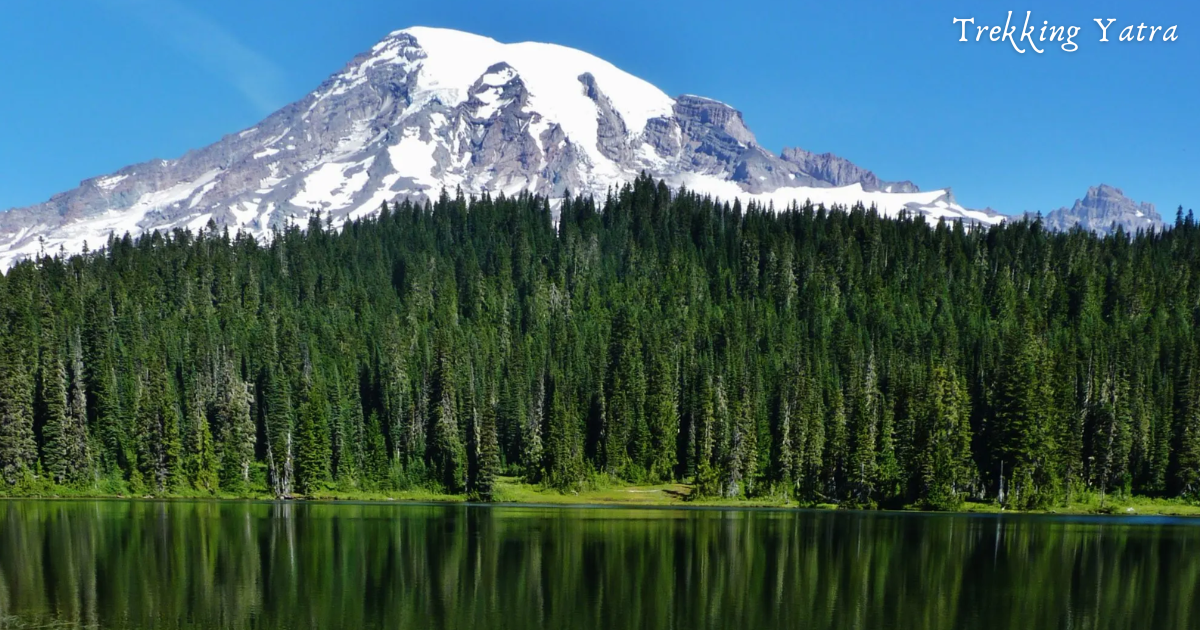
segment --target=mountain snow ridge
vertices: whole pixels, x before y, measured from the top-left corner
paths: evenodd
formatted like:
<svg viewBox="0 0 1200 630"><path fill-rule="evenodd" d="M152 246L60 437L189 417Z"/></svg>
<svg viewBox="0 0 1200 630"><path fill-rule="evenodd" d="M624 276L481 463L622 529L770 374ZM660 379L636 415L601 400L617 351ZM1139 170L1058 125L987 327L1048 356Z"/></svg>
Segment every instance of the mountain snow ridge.
<svg viewBox="0 0 1200 630"><path fill-rule="evenodd" d="M111 234L144 234L155 230L200 229L210 223L262 237L319 209L336 223L372 215L384 201L434 198L444 189L510 195L526 191L558 199L569 192L601 195L645 172L670 184L729 200L734 197L782 206L806 202L846 206L861 202L890 215L905 211L967 222L998 223L1003 215L962 208L948 190L921 191L910 182L888 182L838 156L790 149L777 156L760 147L738 111L719 101L687 94L675 97L593 55L567 47L533 42L506 44L485 37L444 29L416 27L393 32L305 97L272 114L257 125L176 159L145 162L88 181L41 204L0 213L0 270L43 251L73 253L102 246Z"/></svg>

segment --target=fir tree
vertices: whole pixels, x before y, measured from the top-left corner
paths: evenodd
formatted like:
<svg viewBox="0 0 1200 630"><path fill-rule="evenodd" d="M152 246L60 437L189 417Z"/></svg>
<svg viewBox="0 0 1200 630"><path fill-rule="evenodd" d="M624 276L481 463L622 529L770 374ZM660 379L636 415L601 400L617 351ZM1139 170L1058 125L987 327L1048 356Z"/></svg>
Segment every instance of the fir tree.
<svg viewBox="0 0 1200 630"><path fill-rule="evenodd" d="M852 404L848 421L849 454L846 471L851 500L858 505L870 505L874 503L878 470L877 452L878 446L878 429L880 410L879 392L876 387L876 377L873 356L866 358L865 366L853 383Z"/></svg>
<svg viewBox="0 0 1200 630"><path fill-rule="evenodd" d="M187 476L193 488L202 492L213 494L218 490L220 470L219 461L204 404L197 395L193 395L192 401L188 407L189 425L189 436L187 454Z"/></svg>
<svg viewBox="0 0 1200 630"><path fill-rule="evenodd" d="M142 483L149 484L153 491L164 492L176 489L183 482L179 415L170 385L166 378L166 367L161 361L146 368L138 404L136 434L137 471Z"/></svg>
<svg viewBox="0 0 1200 630"><path fill-rule="evenodd" d="M1054 499L1058 490L1050 456L1054 449L1053 436L1052 393L1050 389L1048 376L1051 372L1043 343L1029 328L1010 345L1014 349L1007 355L999 393L997 419L1004 432L1000 448L1009 471L1009 479L1006 483L1010 489L1007 501L1022 507L1044 506Z"/></svg>
<svg viewBox="0 0 1200 630"><path fill-rule="evenodd" d="M0 473L8 484L30 481L75 484L126 481L134 491L170 492L187 484L237 494L288 494L325 485L384 490L421 486L484 498L488 479L503 470L548 487L574 491L595 474L631 482L691 482L694 496L792 494L803 503L953 506L969 495L1019 507L1049 507L1090 491L1193 497L1200 482L1200 416L1194 363L1200 232L1182 210L1175 230L1152 234L1053 233L1036 222L1015 221L977 231L878 214L862 207L831 209L805 204L782 210L720 202L641 178L601 200L568 198L555 222L547 200L533 197L389 204L385 215L350 222L339 232L317 223L280 232L269 246L214 230L110 239L103 253L19 264L0 277Z"/></svg>
<svg viewBox="0 0 1200 630"><path fill-rule="evenodd" d="M0 351L0 473L10 485L18 483L28 473L32 472L36 459L36 444L34 440L31 378L16 359L17 354L7 347Z"/></svg>
<svg viewBox="0 0 1200 630"><path fill-rule="evenodd" d="M543 468L543 419L545 412L545 378L539 377L535 385L534 393L529 402L530 408L522 428L522 457L524 476L527 481L535 483L541 481Z"/></svg>
<svg viewBox="0 0 1200 630"><path fill-rule="evenodd" d="M388 473L387 447L382 428L382 423L377 412L372 410L365 425L364 440L364 450L363 475L368 484L377 487L385 481Z"/></svg>
<svg viewBox="0 0 1200 630"><path fill-rule="evenodd" d="M957 509L963 500L972 477L971 466L971 435L967 395L964 387L952 370L938 364L933 370L921 409L923 417L918 423L917 446L919 450L917 457L920 480L920 501L929 508L950 510Z"/></svg>
<svg viewBox="0 0 1200 630"><path fill-rule="evenodd" d="M1200 496L1200 369L1192 362L1183 383L1181 396L1184 402L1178 419L1176 461L1174 485L1180 495L1192 497Z"/></svg>
<svg viewBox="0 0 1200 630"><path fill-rule="evenodd" d="M87 480L93 473L94 465L87 425L87 405L84 368L80 341L77 335L71 346L70 354L71 358L69 376L69 386L64 429L61 435L66 460L73 463L68 476L68 481L79 482Z"/></svg>
<svg viewBox="0 0 1200 630"><path fill-rule="evenodd" d="M499 470L499 446L497 437L494 407L490 405L486 405L481 427L479 460L480 464L476 484L476 493L480 500L489 502L496 500L496 480Z"/></svg>
<svg viewBox="0 0 1200 630"><path fill-rule="evenodd" d="M310 494L317 490L330 479L329 466L331 455L328 430L331 415L329 409L324 385L319 381L310 387L305 400L299 411L296 429L296 446L295 467L296 487L302 494Z"/></svg>
<svg viewBox="0 0 1200 630"><path fill-rule="evenodd" d="M278 497L292 496L294 481L294 467L293 450L294 444L293 411L291 407L291 394L289 380L280 374L279 368L273 366L268 368L265 375L264 400L265 413L264 420L266 439L266 457L268 468L268 477L272 492Z"/></svg>
<svg viewBox="0 0 1200 630"><path fill-rule="evenodd" d="M248 385L237 375L231 361L225 360L219 366L217 401L214 406L213 418L218 430L219 467L219 487L236 492L245 490L250 481L250 471L254 461L256 431L251 415L251 395L248 390Z"/></svg>
<svg viewBox="0 0 1200 630"><path fill-rule="evenodd" d="M465 450L459 432L457 401L454 380L455 376L453 362L447 340L443 340L439 345L435 366L431 415L432 421L428 456L434 477L448 492L455 493L464 489L466 479Z"/></svg>
<svg viewBox="0 0 1200 630"><path fill-rule="evenodd" d="M30 363L26 359L33 349L28 346L32 338L23 313L28 311L28 295L10 276L9 297L0 300L0 315L8 310L9 326L0 321L0 474L8 484L13 485L25 480L34 473L37 463L37 447L34 431L34 395L35 385Z"/></svg>
<svg viewBox="0 0 1200 630"><path fill-rule="evenodd" d="M66 368L53 343L45 345L42 352L38 397L41 401L42 449L42 459L43 469L55 483L64 484L78 480L77 468L83 465L72 445L76 437L71 429L71 421L68 417L68 399L66 383Z"/></svg>
<svg viewBox="0 0 1200 630"><path fill-rule="evenodd" d="M677 444L679 429L679 419L677 381L670 351L661 353L654 363L647 398L647 422L650 442L647 466L650 479L656 481L669 480L674 476L677 462Z"/></svg>

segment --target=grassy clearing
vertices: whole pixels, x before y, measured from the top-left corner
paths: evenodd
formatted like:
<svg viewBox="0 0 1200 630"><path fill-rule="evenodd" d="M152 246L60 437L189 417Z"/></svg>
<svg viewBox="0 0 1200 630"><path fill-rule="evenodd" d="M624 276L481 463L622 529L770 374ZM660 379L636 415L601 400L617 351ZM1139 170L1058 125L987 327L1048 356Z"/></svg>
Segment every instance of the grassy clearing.
<svg viewBox="0 0 1200 630"><path fill-rule="evenodd" d="M521 481L515 477L501 477L497 480L496 501L502 503L553 505L605 505L683 507L797 507L837 509L838 505L828 504L802 506L781 496L731 499L715 498L693 498L691 485L679 483L648 485L632 485L601 478L588 488L566 493ZM1200 516L1200 505L1179 499L1086 495L1065 506L1057 506L1027 513L1097 515L1117 515ZM7 494L0 493L0 497L19 498L76 498L273 500L274 496L262 491L211 494L193 490L186 490L162 494L139 494L129 492L123 485L102 480L91 487L41 486ZM469 500L464 494L449 494L431 489L418 487L404 490L327 489L298 499L327 501L462 502ZM965 513L1011 513L995 503L963 503L959 511Z"/></svg>

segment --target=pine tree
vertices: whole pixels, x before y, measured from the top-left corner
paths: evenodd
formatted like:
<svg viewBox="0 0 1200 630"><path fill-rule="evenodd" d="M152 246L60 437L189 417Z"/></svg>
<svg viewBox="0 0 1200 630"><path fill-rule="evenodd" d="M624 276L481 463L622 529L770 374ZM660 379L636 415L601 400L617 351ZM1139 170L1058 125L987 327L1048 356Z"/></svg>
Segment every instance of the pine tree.
<svg viewBox="0 0 1200 630"><path fill-rule="evenodd" d="M949 510L957 509L963 501L972 476L971 465L971 433L968 415L968 402L965 388L953 371L941 365L933 367L931 378L921 406L922 417L918 424L917 446L919 450L916 461L919 467L920 487L919 501L928 508Z"/></svg>
<svg viewBox="0 0 1200 630"><path fill-rule="evenodd" d="M294 482L294 469L293 450L294 444L293 413L289 380L279 373L279 369L271 365L266 371L264 392L266 448L269 484L274 495L278 497L287 497L292 495Z"/></svg>
<svg viewBox="0 0 1200 630"><path fill-rule="evenodd" d="M123 467L127 469L136 468L135 463L128 458L126 445L128 438L125 420L126 415L121 403L115 362L112 351L108 319L103 317L111 307L106 301L101 304L98 300L89 306L88 313L90 320L88 326L86 368L86 385L90 431L98 445L97 462L101 472L108 474L120 472Z"/></svg>
<svg viewBox="0 0 1200 630"><path fill-rule="evenodd" d="M1178 493L1185 496L1194 497L1200 496L1200 368L1191 362L1182 383L1183 404L1178 420L1176 455L1177 465L1175 466L1174 485Z"/></svg>
<svg viewBox="0 0 1200 630"><path fill-rule="evenodd" d="M482 407L478 428L477 455L475 455L476 471L472 476L473 481L470 495L476 500L487 502L493 502L496 498L496 478L500 468L499 447L496 424L496 403L485 401Z"/></svg>
<svg viewBox="0 0 1200 630"><path fill-rule="evenodd" d="M631 314L621 311L614 323L610 348L609 380L605 395L607 402L604 453L606 471L617 476L634 479L644 473L642 452L648 445L648 433L645 419L646 381L644 371L641 343Z"/></svg>
<svg viewBox="0 0 1200 630"><path fill-rule="evenodd" d="M663 481L672 479L677 463L677 445L679 429L679 411L678 406L677 379L672 362L672 352L660 352L654 363L647 398L647 424L649 428L650 445L647 466L650 480Z"/></svg>
<svg viewBox="0 0 1200 630"><path fill-rule="evenodd" d="M187 456L187 476L193 488L202 492L213 494L219 489L219 480L220 470L219 461L204 404L198 394L193 394L192 400L188 407L189 429Z"/></svg>
<svg viewBox="0 0 1200 630"><path fill-rule="evenodd" d="M443 339L438 348L434 372L431 415L432 419L428 458L434 479L450 493L457 493L464 490L466 481L465 450L459 432L457 401L455 388L453 360L447 340Z"/></svg>
<svg viewBox="0 0 1200 630"><path fill-rule="evenodd" d="M23 481L35 471L37 460L37 447L34 431L34 380L26 356L28 352L25 346L30 339L28 327L21 322L24 299L20 294L11 296L9 304L0 304L0 316L6 306L12 309L11 324L6 328L0 321L0 474L8 484L13 485Z"/></svg>
<svg viewBox="0 0 1200 630"><path fill-rule="evenodd" d="M250 473L254 458L256 432L251 413L251 395L247 384L238 376L231 361L225 360L218 367L218 392L213 414L214 424L218 427L219 473L219 487L236 492L244 490L250 482Z"/></svg>
<svg viewBox="0 0 1200 630"><path fill-rule="evenodd" d="M579 415L572 403L575 397L564 377L556 373L551 380L546 456L546 475L548 484L561 490L577 489L584 479L583 447Z"/></svg>
<svg viewBox="0 0 1200 630"><path fill-rule="evenodd" d="M377 412L372 410L366 423L363 441L364 447L363 475L368 484L377 487L385 481L388 471L387 447L382 428L382 422Z"/></svg>
<svg viewBox="0 0 1200 630"><path fill-rule="evenodd" d="M424 435L410 412L410 385L401 347L401 342L396 337L399 323L395 321L389 329L388 343L381 358L383 411L384 423L388 435L392 436L392 457L406 467L410 467L425 455Z"/></svg>
<svg viewBox="0 0 1200 630"><path fill-rule="evenodd" d="M309 387L305 401L299 411L296 433L296 449L295 464L296 486L302 494L310 494L316 491L329 480L329 464L331 455L328 429L330 421L330 414L324 384L318 381Z"/></svg>
<svg viewBox="0 0 1200 630"><path fill-rule="evenodd" d="M507 470L535 483L572 491L594 474L640 483L677 479L692 483L694 496L790 493L806 504L954 506L970 493L1017 507L1049 507L1083 489L1180 498L1200 494L1200 389L1194 368L1200 229L1181 210L1176 230L1152 234L1054 234L1034 220L969 231L905 216L889 219L860 207L834 211L805 204L782 212L669 192L663 184L641 177L601 201L565 199L557 224L545 199L457 199L390 205L385 217L354 221L338 232L318 224L282 231L270 245L215 232L110 239L104 254L17 265L0 276L0 475L10 484L47 480L107 487L124 479L134 491L170 492L186 483L234 494L288 493L333 482L340 488L398 489L420 486L462 490L482 499L488 476Z"/></svg>
<svg viewBox="0 0 1200 630"><path fill-rule="evenodd" d="M66 384L66 369L54 343L48 343L43 346L39 384L39 398L41 402L42 445L42 468L54 483L66 484L77 480L76 468L84 464L77 459L78 454L74 452L73 443L76 437L72 433L68 416L68 400Z"/></svg>
<svg viewBox="0 0 1200 630"><path fill-rule="evenodd" d="M163 361L157 361L145 371L138 405L136 438L137 468L141 481L150 484L152 490L159 492L171 491L183 482L179 415L166 375L167 371Z"/></svg>
<svg viewBox="0 0 1200 630"><path fill-rule="evenodd" d="M730 441L725 463L725 477L723 481L722 495L727 498L740 497L753 482L756 471L757 437L754 420L754 404L749 387L744 376L739 395L733 406L730 431Z"/></svg>
<svg viewBox="0 0 1200 630"><path fill-rule="evenodd" d="M805 501L814 502L822 498L822 470L825 457L825 435L824 410L818 390L812 377L804 377L801 382L803 388L799 398L801 406L798 410L799 418L795 424L804 430L803 449L800 453L800 463L797 467L799 478L799 496Z"/></svg>
<svg viewBox="0 0 1200 630"><path fill-rule="evenodd" d="M842 497L842 489L847 478L847 460L848 448L847 425L844 394L841 387L835 386L832 393L832 399L825 432L829 441L825 450L825 495L835 500Z"/></svg>
<svg viewBox="0 0 1200 630"><path fill-rule="evenodd" d="M81 351L77 339L72 339L70 345L70 373L61 353L60 339L57 329L55 310L48 294L44 294L41 316L41 339L38 393L42 446L42 468L52 481L59 484L73 484L85 481L92 466L87 434L86 397L83 384Z"/></svg>
<svg viewBox="0 0 1200 630"><path fill-rule="evenodd" d="M536 483L542 481L543 463L543 420L545 412L545 377L539 377L535 386L534 393L530 401L530 408L522 429L522 460L526 482Z"/></svg>
<svg viewBox="0 0 1200 630"><path fill-rule="evenodd" d="M81 345L77 335L71 344L71 357L68 396L62 444L65 448L65 458L73 464L68 479L73 482L81 482L87 480L94 472L94 465L87 425L87 406L84 369Z"/></svg>
<svg viewBox="0 0 1200 630"><path fill-rule="evenodd" d="M1051 458L1054 448L1053 435L1052 392L1048 375L1052 373L1044 343L1028 328L1009 346L1014 349L1006 357L1001 378L997 415L997 422L1001 429L1003 442L1000 446L1009 474L1007 501L1023 508L1042 506L1053 500L1058 489Z"/></svg>
<svg viewBox="0 0 1200 630"><path fill-rule="evenodd" d="M334 431L331 436L331 473L335 481L342 483L355 483L360 482L365 463L365 434L364 417L360 396L352 383L341 380L335 370L334 376L337 387L337 404L335 412Z"/></svg>
<svg viewBox="0 0 1200 630"><path fill-rule="evenodd" d="M793 492L796 484L796 476L797 448L794 442L795 436L793 415L794 397L792 390L794 383L790 381L785 384L779 396L774 433L775 437L774 442L775 448L771 455L774 471L773 476L789 494ZM802 445L799 450L804 450Z"/></svg>
<svg viewBox="0 0 1200 630"><path fill-rule="evenodd" d="M720 492L719 472L713 460L715 445L715 434L717 422L717 398L719 394L707 375L701 378L700 406L696 411L696 472L694 482L696 496L717 496Z"/></svg>
<svg viewBox="0 0 1200 630"><path fill-rule="evenodd" d="M896 435L894 401L890 396L882 396L882 407L879 413L880 417L877 462L877 485L881 500L890 502L902 497L901 487L903 474L896 453Z"/></svg>
<svg viewBox="0 0 1200 630"><path fill-rule="evenodd" d="M877 390L873 356L867 358L865 367L854 381L848 429L849 445L848 468L847 472L851 499L857 505L874 505L878 468L877 456L878 442L878 417L880 413L879 394Z"/></svg>

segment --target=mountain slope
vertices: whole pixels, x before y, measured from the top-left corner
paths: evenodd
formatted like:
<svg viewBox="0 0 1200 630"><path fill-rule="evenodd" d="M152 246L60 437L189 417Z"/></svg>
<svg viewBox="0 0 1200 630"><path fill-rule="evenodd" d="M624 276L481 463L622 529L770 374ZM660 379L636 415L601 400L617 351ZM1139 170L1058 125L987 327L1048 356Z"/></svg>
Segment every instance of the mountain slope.
<svg viewBox="0 0 1200 630"><path fill-rule="evenodd" d="M1082 199L1077 199L1071 208L1063 207L1051 212L1044 217L1044 223L1048 228L1063 231L1079 226L1087 230L1105 234L1111 233L1119 225L1128 233L1134 233L1139 230L1149 230L1156 231L1164 229L1166 225L1153 204L1145 202L1138 203L1124 195L1123 191L1105 184L1091 187Z"/></svg>
<svg viewBox="0 0 1200 630"><path fill-rule="evenodd" d="M729 199L736 196L784 206L802 201L847 205L861 201L891 215L903 210L953 219L997 223L1002 215L960 207L947 190L921 192L910 182L887 182L841 158L791 148L776 156L759 146L737 110L717 101L690 95L671 98L655 87L585 52L551 44L531 43L506 44L463 32L417 27L392 33L304 98L276 112L257 125L176 159L143 163L88 181L39 205L0 213L0 270L41 250L76 252L102 245L110 235L182 228L196 230L210 223L263 236L318 209L338 222L370 215L386 200L436 197L442 190L513 195L525 190L558 199L568 192L602 194L644 171L671 184Z"/></svg>

